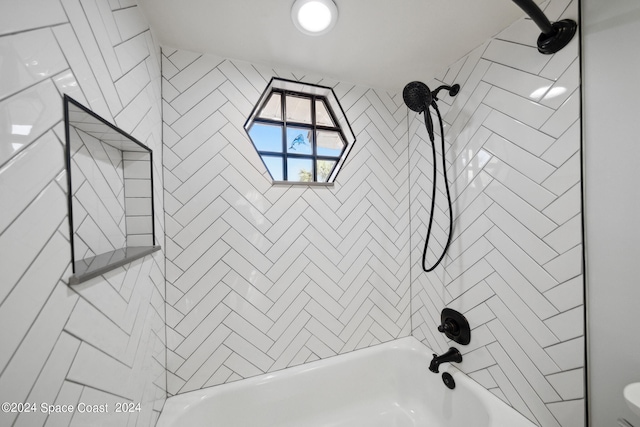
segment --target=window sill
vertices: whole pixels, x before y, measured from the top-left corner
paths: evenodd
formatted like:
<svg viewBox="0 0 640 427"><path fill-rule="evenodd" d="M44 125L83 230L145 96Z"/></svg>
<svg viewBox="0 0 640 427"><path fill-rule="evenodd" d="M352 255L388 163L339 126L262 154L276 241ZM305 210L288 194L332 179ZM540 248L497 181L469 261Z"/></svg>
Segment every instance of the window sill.
<svg viewBox="0 0 640 427"><path fill-rule="evenodd" d="M289 181L272 181L272 185L277 186L296 186L319 187L334 187L334 183L324 182L311 182Z"/></svg>

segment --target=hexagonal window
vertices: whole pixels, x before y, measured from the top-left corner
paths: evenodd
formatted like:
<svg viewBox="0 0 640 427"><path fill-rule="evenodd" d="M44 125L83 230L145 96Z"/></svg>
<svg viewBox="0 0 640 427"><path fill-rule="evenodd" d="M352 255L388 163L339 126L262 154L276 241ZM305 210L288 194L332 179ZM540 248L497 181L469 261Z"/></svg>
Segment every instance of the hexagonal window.
<svg viewBox="0 0 640 427"><path fill-rule="evenodd" d="M271 177L274 182L301 183L333 183L339 171L355 142L355 137L337 97L331 88L283 79L272 78L245 124L245 129Z"/></svg>

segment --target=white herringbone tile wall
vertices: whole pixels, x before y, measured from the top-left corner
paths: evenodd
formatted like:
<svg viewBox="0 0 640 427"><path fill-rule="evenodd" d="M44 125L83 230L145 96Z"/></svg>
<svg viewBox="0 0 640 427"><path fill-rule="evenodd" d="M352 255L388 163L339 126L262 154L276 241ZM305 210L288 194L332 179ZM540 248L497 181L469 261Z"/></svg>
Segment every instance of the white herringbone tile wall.
<svg viewBox="0 0 640 427"><path fill-rule="evenodd" d="M0 238L0 321L2 325L0 353L0 397L3 402L28 402L38 405L35 413L0 413L1 426L154 426L166 396L164 302L164 257L161 251L72 288L65 283L71 274L70 239L67 208L62 94L68 94L149 146L158 154L154 165L156 232L160 244L163 240L161 142L160 53L134 0L23 0L0 6L0 60L2 71L0 82ZM108 405L108 413L43 413L40 404L75 405L80 403ZM138 402L142 411L129 414L115 413L115 402ZM122 220L121 213L116 213L116 222Z"/></svg>
<svg viewBox="0 0 640 427"><path fill-rule="evenodd" d="M387 341L410 334L408 149L406 111L400 96L333 81L185 51L163 51L164 163L167 259L168 390L174 394L257 375ZM358 138L333 187L273 186L267 172L242 126L260 95L273 76L333 87Z"/></svg>
<svg viewBox="0 0 640 427"><path fill-rule="evenodd" d="M540 55L534 46L539 30L529 19L522 19L457 62L429 85L460 83L462 89L456 98L446 97L439 102L445 121L447 167L453 200L454 230L452 244L441 266L428 275L421 270L421 256L431 202L432 158L424 123L410 112L410 135L412 334L436 351L445 352L451 344L437 329L444 306L463 311L473 328L470 346L458 346L465 357L459 368L541 427L584 427L584 319L582 263L579 78L578 36L563 51L551 56ZM447 240L448 212L442 176L440 172L433 236L427 263L432 263ZM561 16L578 20L578 0L552 0L545 9L552 22Z"/></svg>

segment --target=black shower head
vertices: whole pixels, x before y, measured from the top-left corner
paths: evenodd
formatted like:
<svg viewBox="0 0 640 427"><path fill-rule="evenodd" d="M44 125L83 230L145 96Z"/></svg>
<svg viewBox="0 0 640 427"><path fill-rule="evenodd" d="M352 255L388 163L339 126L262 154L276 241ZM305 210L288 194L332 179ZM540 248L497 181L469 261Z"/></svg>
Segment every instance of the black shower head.
<svg viewBox="0 0 640 427"><path fill-rule="evenodd" d="M431 91L426 84L418 81L413 81L406 85L403 91L403 99L408 108L419 113L423 112L429 108L433 100Z"/></svg>

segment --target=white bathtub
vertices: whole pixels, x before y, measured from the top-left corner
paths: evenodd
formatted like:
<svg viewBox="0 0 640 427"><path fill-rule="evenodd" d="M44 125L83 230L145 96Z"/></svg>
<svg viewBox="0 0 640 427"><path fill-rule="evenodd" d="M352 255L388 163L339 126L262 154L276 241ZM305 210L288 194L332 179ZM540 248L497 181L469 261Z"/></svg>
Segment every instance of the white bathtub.
<svg viewBox="0 0 640 427"><path fill-rule="evenodd" d="M406 427L531 427L535 425L455 368L442 364L440 371L451 373L457 385L453 391L445 387L440 374L434 374L427 369L433 353L412 336L387 343L327 359L240 381L174 396L167 400L156 427Z"/></svg>

